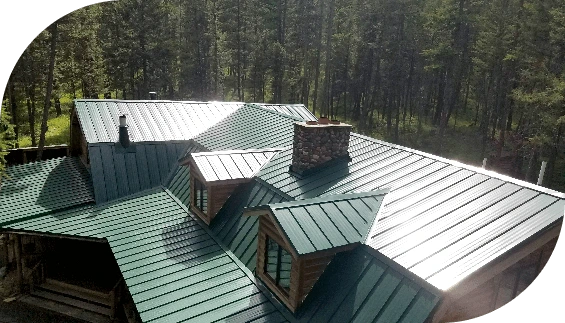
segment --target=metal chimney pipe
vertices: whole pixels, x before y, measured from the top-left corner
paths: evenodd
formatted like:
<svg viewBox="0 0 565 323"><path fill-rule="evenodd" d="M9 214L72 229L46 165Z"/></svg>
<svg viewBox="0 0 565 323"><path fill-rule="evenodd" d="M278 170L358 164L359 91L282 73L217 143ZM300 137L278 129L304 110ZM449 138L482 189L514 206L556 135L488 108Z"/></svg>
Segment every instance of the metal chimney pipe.
<svg viewBox="0 0 565 323"><path fill-rule="evenodd" d="M542 163L538 179L537 184L537 185L541 185L543 180L544 175L547 164L547 162L546 161L542 161Z"/></svg>
<svg viewBox="0 0 565 323"><path fill-rule="evenodd" d="M483 159L482 168L485 169L486 169L487 158L485 158Z"/></svg>
<svg viewBox="0 0 565 323"><path fill-rule="evenodd" d="M119 117L119 141L122 146L122 147L127 148L130 144L129 135L127 127L126 115L123 115Z"/></svg>

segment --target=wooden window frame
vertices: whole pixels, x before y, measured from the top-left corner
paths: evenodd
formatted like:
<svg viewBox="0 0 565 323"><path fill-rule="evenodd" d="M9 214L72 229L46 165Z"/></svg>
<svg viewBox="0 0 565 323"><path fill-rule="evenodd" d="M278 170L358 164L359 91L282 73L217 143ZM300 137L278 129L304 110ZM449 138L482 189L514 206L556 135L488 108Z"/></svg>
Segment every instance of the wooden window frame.
<svg viewBox="0 0 565 323"><path fill-rule="evenodd" d="M209 204L210 199L209 198L209 190L207 186L202 183L199 179L195 178L194 179L194 184L193 205L195 209L199 211L203 214L208 214ZM203 195L204 189L206 192L206 210L203 210L203 204L204 198L203 200L204 193ZM198 196L197 192L200 191L200 197L199 202L197 198Z"/></svg>
<svg viewBox="0 0 565 323"><path fill-rule="evenodd" d="M263 271L264 276L275 286L280 291L286 296L288 297L290 292L290 280L289 283L289 287L284 287L280 285L280 276L282 261L281 263L282 253L283 250L291 256L291 260L289 272L293 272L292 271L293 262L291 253L281 246L276 240L272 238L268 235L266 235L265 250L264 249L265 257ZM276 274L274 279L268 272L268 260L269 244L270 240L278 246L277 255Z"/></svg>

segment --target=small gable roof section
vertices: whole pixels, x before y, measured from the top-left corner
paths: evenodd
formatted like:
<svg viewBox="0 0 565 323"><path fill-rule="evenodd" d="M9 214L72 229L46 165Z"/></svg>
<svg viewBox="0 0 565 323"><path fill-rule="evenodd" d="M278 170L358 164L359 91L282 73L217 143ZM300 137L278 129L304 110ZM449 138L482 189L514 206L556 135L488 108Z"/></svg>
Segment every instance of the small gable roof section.
<svg viewBox="0 0 565 323"><path fill-rule="evenodd" d="M243 103L231 102L193 102L155 101L85 100L75 100L75 106L82 130L88 143L109 142L118 142L118 120L120 115L126 115L130 140L133 142L152 141L188 140L203 132L228 116L243 106Z"/></svg>
<svg viewBox="0 0 565 323"><path fill-rule="evenodd" d="M3 225L48 214L80 205L94 202L94 196L89 174L78 158L72 157L63 157L32 163L8 167L6 171L7 178L2 180L0 188L0 225Z"/></svg>
<svg viewBox="0 0 565 323"><path fill-rule="evenodd" d="M228 180L245 179L250 179L262 169L281 149L259 149L255 150L238 150L211 152L193 153L191 156L195 166L196 166L206 182L212 182Z"/></svg>
<svg viewBox="0 0 565 323"><path fill-rule="evenodd" d="M247 209L247 215L260 214L262 209L268 209L288 239L294 250L300 255L341 247L358 243L364 243L373 224L377 219L383 200L388 190L337 195L333 196L286 202Z"/></svg>

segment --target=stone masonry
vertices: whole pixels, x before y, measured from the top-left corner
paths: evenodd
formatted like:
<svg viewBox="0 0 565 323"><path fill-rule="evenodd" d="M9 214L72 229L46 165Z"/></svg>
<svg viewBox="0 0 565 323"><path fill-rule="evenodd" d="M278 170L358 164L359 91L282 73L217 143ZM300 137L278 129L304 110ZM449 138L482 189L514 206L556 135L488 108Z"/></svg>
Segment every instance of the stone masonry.
<svg viewBox="0 0 565 323"><path fill-rule="evenodd" d="M307 124L303 122L294 123L294 134L292 164L292 171L300 173L313 168L334 159L348 157L348 153L349 139L352 126L344 123L336 124Z"/></svg>

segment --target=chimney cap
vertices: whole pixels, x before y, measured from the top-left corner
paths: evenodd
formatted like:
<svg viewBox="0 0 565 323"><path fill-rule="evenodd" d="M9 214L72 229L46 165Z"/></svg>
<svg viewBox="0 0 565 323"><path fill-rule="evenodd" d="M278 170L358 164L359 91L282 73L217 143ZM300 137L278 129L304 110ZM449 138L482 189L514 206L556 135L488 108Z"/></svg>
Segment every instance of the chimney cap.
<svg viewBox="0 0 565 323"><path fill-rule="evenodd" d="M124 127L127 126L126 120L126 116L125 114L120 116L119 117L119 123L120 127Z"/></svg>
<svg viewBox="0 0 565 323"><path fill-rule="evenodd" d="M329 123L329 119L327 117L323 116L321 116L318 121L319 124L327 124Z"/></svg>

